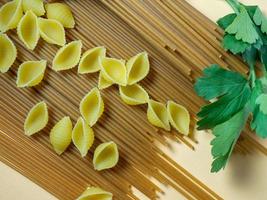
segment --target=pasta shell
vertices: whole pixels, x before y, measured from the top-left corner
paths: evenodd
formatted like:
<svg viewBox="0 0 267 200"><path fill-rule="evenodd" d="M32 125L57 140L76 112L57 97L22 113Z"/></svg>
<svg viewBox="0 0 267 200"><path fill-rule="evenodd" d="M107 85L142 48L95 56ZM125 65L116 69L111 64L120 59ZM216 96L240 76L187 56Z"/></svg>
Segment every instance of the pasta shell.
<svg viewBox="0 0 267 200"><path fill-rule="evenodd" d="M53 127L50 133L50 141L53 147L57 154L61 155L67 148L71 142L72 138L72 123L69 117L64 117Z"/></svg>
<svg viewBox="0 0 267 200"><path fill-rule="evenodd" d="M16 28L20 20L23 15L22 4L22 0L14 0L12 1L7 3L3 5L0 9L0 32L5 32L8 30Z"/></svg>
<svg viewBox="0 0 267 200"><path fill-rule="evenodd" d="M127 76L128 84L131 85L136 83L140 81L146 77L149 72L150 67L148 58L148 54L146 52L142 52L133 57L129 59L126 65L127 69Z"/></svg>
<svg viewBox="0 0 267 200"><path fill-rule="evenodd" d="M39 33L37 16L30 10L31 11L27 11L20 21L17 28L17 32L20 39L25 45L28 49L33 50L36 46L40 37Z"/></svg>
<svg viewBox="0 0 267 200"><path fill-rule="evenodd" d="M98 84L98 88L102 90L103 89L110 87L112 84L113 86L113 83L107 80L103 77L103 72L100 72L99 75Z"/></svg>
<svg viewBox="0 0 267 200"><path fill-rule="evenodd" d="M170 131L170 126L168 118L167 110L164 104L157 102L153 100L149 100L148 103L147 117L149 122L155 126L162 128L168 131Z"/></svg>
<svg viewBox="0 0 267 200"><path fill-rule="evenodd" d="M86 156L86 155L88 151L92 145L94 141L94 133L92 128L87 125L82 117L80 117L77 121L77 122L73 129L72 134L72 140L74 144L80 152L82 157Z"/></svg>
<svg viewBox="0 0 267 200"><path fill-rule="evenodd" d="M121 60L113 58L103 58L101 64L101 70L105 79L116 84L125 86L127 83L127 78L125 62L124 60Z"/></svg>
<svg viewBox="0 0 267 200"><path fill-rule="evenodd" d="M102 170L111 168L115 166L118 162L119 158L119 154L117 146L113 141L109 142L108 142L100 144L95 150L93 158L93 161L94 169L100 171Z"/></svg>
<svg viewBox="0 0 267 200"><path fill-rule="evenodd" d="M43 79L46 67L46 63L48 63L44 60L40 60L42 61L27 61L21 64L19 67L17 75L17 86L20 87L31 87L39 84L42 80Z"/></svg>
<svg viewBox="0 0 267 200"><path fill-rule="evenodd" d="M5 34L1 34L0 32L0 59L0 72L3 73L7 72L10 68L14 62L16 58L17 54L17 50L14 44L10 38Z"/></svg>
<svg viewBox="0 0 267 200"><path fill-rule="evenodd" d="M106 51L105 47L95 47L85 52L82 57L78 67L78 73L83 74L88 73L92 73L96 72L100 70L101 60L105 57L106 53Z"/></svg>
<svg viewBox="0 0 267 200"><path fill-rule="evenodd" d="M48 121L48 111L46 103L43 101L38 103L29 111L24 124L24 131L26 135L30 136L40 131L41 130L47 125Z"/></svg>
<svg viewBox="0 0 267 200"><path fill-rule="evenodd" d="M38 23L40 35L45 41L51 44L55 44L61 46L65 45L66 41L65 36L65 32L64 28L61 23L56 20L50 19L38 18Z"/></svg>
<svg viewBox="0 0 267 200"><path fill-rule="evenodd" d="M51 4L46 4L47 18L50 19L54 19L58 21L66 28L74 28L75 24L74 18L72 14L71 10L68 5L67 5L63 3L49 3Z"/></svg>
<svg viewBox="0 0 267 200"><path fill-rule="evenodd" d="M23 8L24 12L26 12L30 10L34 12L37 16L41 16L45 14L44 4L43 0L23 0Z"/></svg>
<svg viewBox="0 0 267 200"><path fill-rule="evenodd" d="M76 199L79 200L112 200L113 194L109 192L107 192L100 188L96 187L88 187L81 195L81 196Z"/></svg>
<svg viewBox="0 0 267 200"><path fill-rule="evenodd" d="M76 66L79 62L81 54L82 46L82 42L79 40L75 41L73 41L60 48L56 54L55 58L53 59L52 68L52 69L56 71L60 71L70 69Z"/></svg>
<svg viewBox="0 0 267 200"><path fill-rule="evenodd" d="M172 125L176 130L185 135L188 135L189 133L190 120L190 116L188 110L184 107L172 101L168 101L167 106L168 117L171 125Z"/></svg>
<svg viewBox="0 0 267 200"><path fill-rule="evenodd" d="M136 105L143 104L147 103L149 99L149 95L148 94L144 89L143 87L138 84L133 84L135 85L121 86L119 88L119 92L122 99L126 104L132 105Z"/></svg>
<svg viewBox="0 0 267 200"><path fill-rule="evenodd" d="M82 100L80 104L80 112L82 116L88 124L92 127L97 121L101 116L104 110L104 103L101 96L100 92L98 88L93 88Z"/></svg>

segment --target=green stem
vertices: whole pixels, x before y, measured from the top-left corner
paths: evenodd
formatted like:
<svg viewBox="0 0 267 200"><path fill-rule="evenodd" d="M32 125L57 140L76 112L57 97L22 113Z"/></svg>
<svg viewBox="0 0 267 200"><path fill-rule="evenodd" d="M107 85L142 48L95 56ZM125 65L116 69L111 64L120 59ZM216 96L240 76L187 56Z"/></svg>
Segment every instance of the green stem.
<svg viewBox="0 0 267 200"><path fill-rule="evenodd" d="M254 88L255 87L255 83L256 77L255 70L253 65L250 65L250 70L249 79L251 83L251 87Z"/></svg>
<svg viewBox="0 0 267 200"><path fill-rule="evenodd" d="M237 15L240 11L239 12L240 8L240 3L236 0L226 0L227 2L232 8Z"/></svg>

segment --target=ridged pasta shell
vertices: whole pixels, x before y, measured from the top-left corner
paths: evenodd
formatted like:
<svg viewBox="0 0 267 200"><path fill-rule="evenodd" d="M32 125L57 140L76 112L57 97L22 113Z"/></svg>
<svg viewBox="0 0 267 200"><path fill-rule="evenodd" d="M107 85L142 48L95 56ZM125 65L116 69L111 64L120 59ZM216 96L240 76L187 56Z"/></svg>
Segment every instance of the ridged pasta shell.
<svg viewBox="0 0 267 200"><path fill-rule="evenodd" d="M100 144L95 150L93 158L93 161L94 169L100 171L102 170L111 168L115 166L118 162L119 158L119 154L117 146L113 141L109 142L108 142Z"/></svg>
<svg viewBox="0 0 267 200"><path fill-rule="evenodd" d="M30 136L38 132L44 128L47 125L48 121L48 111L46 103L43 101L38 103L33 107L32 107L28 114L24 123L24 131L26 135Z"/></svg>
<svg viewBox="0 0 267 200"><path fill-rule="evenodd" d="M99 89L95 87L81 100L80 105L80 112L82 116L88 124L92 127L98 120L101 116L104 110L104 103L101 96Z"/></svg>
<svg viewBox="0 0 267 200"><path fill-rule="evenodd" d="M126 64L127 70L127 83L130 85L134 84L140 81L146 77L149 72L150 67L149 62L148 56L147 52L142 52L131 58L130 58Z"/></svg>
<svg viewBox="0 0 267 200"><path fill-rule="evenodd" d="M77 200L112 200L113 196L113 194L109 192L107 192L100 188L96 187L89 187L81 194L82 195L78 197Z"/></svg>
<svg viewBox="0 0 267 200"><path fill-rule="evenodd" d="M74 28L75 24L75 21L70 8L69 7L69 6L63 3L48 3L50 4L46 4L47 18L50 19L54 19L58 21L66 28Z"/></svg>
<svg viewBox="0 0 267 200"><path fill-rule="evenodd" d="M126 104L132 105L136 105L143 104L147 103L149 99L149 95L148 94L142 86L138 84L133 84L135 85L120 86L119 88L119 92L122 99Z"/></svg>
<svg viewBox="0 0 267 200"><path fill-rule="evenodd" d="M65 151L71 142L72 138L72 123L70 118L68 117L64 117L58 122L56 124L52 129L50 133L50 141L56 153L60 155Z"/></svg>
<svg viewBox="0 0 267 200"><path fill-rule="evenodd" d="M167 110L165 105L159 102L153 100L149 100L148 102L147 117L149 122L153 125L164 129L168 131L170 131L170 125L169 123Z"/></svg>
<svg viewBox="0 0 267 200"><path fill-rule="evenodd" d="M42 80L44 76L45 71L47 62L45 61L47 60L41 60L39 61L27 61L21 64L19 67L17 74L17 86L20 87L31 87L39 84Z"/></svg>
<svg viewBox="0 0 267 200"><path fill-rule="evenodd" d="M25 45L28 49L33 50L36 46L40 37L38 26L38 20L36 15L30 10L31 11L27 11L20 21L17 28L17 32L20 39Z"/></svg>
<svg viewBox="0 0 267 200"><path fill-rule="evenodd" d="M88 73L92 73L96 72L100 70L101 60L105 57L106 53L106 48L101 46L102 47L97 47L90 49L84 53L80 61L78 68L78 73L83 74Z"/></svg>
<svg viewBox="0 0 267 200"><path fill-rule="evenodd" d="M45 14L44 4L43 0L23 0L23 8L24 12L26 12L30 10L32 10L37 16L41 16Z"/></svg>
<svg viewBox="0 0 267 200"><path fill-rule="evenodd" d="M73 41L60 48L56 54L53 60L52 67L52 69L56 71L60 71L70 69L76 66L79 62L81 54L82 48L82 42L79 40L75 41Z"/></svg>
<svg viewBox="0 0 267 200"><path fill-rule="evenodd" d="M65 45L66 41L65 36L65 32L64 28L62 24L56 20L50 19L38 18L38 23L40 35L45 41L51 44L55 44L61 46Z"/></svg>
<svg viewBox="0 0 267 200"><path fill-rule="evenodd" d="M119 85L126 86L127 82L127 73L125 63L125 62L126 61L113 58L103 58L101 64L101 70L103 73L104 78L110 82L111 82L115 83Z"/></svg>
<svg viewBox="0 0 267 200"><path fill-rule="evenodd" d="M1 34L0 32L0 72L3 73L7 72L10 68L16 59L17 54L17 50L14 44L10 38L5 34Z"/></svg>
<svg viewBox="0 0 267 200"><path fill-rule="evenodd" d="M74 127L72 133L72 140L74 144L77 148L81 154L82 157L86 156L86 155L88 151L91 147L94 141L94 133L92 128L87 125L82 117L80 117Z"/></svg>
<svg viewBox="0 0 267 200"><path fill-rule="evenodd" d="M100 90L105 89L111 86L112 84L113 86L113 83L107 80L103 77L103 72L100 71L99 76L98 83L98 87Z"/></svg>
<svg viewBox="0 0 267 200"><path fill-rule="evenodd" d="M14 0L12 1L7 3L3 5L0 9L0 32L5 32L8 30L16 28L20 20L23 15L22 4L22 0Z"/></svg>
<svg viewBox="0 0 267 200"><path fill-rule="evenodd" d="M167 107L168 116L170 123L176 130L185 135L188 135L189 133L190 119L190 115L187 109L181 105L177 104L176 103L172 101L168 101L167 106Z"/></svg>

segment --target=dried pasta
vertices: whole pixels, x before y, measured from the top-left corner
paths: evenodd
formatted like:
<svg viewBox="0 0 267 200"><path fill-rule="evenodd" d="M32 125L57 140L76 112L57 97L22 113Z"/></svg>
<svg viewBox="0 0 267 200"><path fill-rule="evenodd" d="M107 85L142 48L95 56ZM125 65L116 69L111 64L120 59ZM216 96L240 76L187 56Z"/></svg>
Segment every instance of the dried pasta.
<svg viewBox="0 0 267 200"><path fill-rule="evenodd" d="M20 39L25 45L28 49L33 50L36 46L40 37L38 26L38 20L36 15L30 10L31 11L27 11L20 21L17 28L17 32Z"/></svg>
<svg viewBox="0 0 267 200"><path fill-rule="evenodd" d="M98 84L98 88L102 90L103 89L105 89L111 86L112 84L113 86L113 82L111 82L107 80L103 77L103 72L100 71L99 75Z"/></svg>
<svg viewBox="0 0 267 200"><path fill-rule="evenodd" d="M95 87L84 97L80 103L80 112L82 116L88 124L92 127L98 120L101 116L104 110L104 103L101 96L99 89Z"/></svg>
<svg viewBox="0 0 267 200"><path fill-rule="evenodd" d="M72 138L72 123L70 118L68 117L64 117L58 122L56 124L52 129L50 133L50 141L56 153L60 155L65 151L71 142Z"/></svg>
<svg viewBox="0 0 267 200"><path fill-rule="evenodd" d="M29 136L30 136L38 132L44 128L47 125L48 121L48 111L46 103L43 101L38 103L29 111L24 124L24 133Z"/></svg>
<svg viewBox="0 0 267 200"><path fill-rule="evenodd" d="M106 169L113 168L118 162L119 158L119 154L117 146L113 141L109 142L108 142L100 144L95 150L93 158L93 161L94 169L100 171Z"/></svg>
<svg viewBox="0 0 267 200"><path fill-rule="evenodd" d="M89 187L81 194L82 195L78 197L77 200L112 200L113 196L113 194L109 192L103 190L103 189L96 187Z"/></svg>
<svg viewBox="0 0 267 200"><path fill-rule="evenodd" d="M142 52L131 58L130 58L126 64L127 70L127 83L130 85L134 84L140 81L146 77L149 72L150 67L148 58L148 54L146 52Z"/></svg>
<svg viewBox="0 0 267 200"><path fill-rule="evenodd" d="M52 69L56 71L60 71L70 69L76 66L79 62L81 54L82 46L82 42L79 40L75 41L73 41L60 48L56 54L53 60L52 67Z"/></svg>
<svg viewBox="0 0 267 200"><path fill-rule="evenodd" d="M45 41L51 44L55 44L61 46L65 45L66 41L65 36L65 32L64 28L62 24L56 20L50 19L38 18L38 24L40 35Z"/></svg>
<svg viewBox="0 0 267 200"><path fill-rule="evenodd" d="M71 10L68 5L67 5L63 3L50 3L45 5L46 8L47 16L48 19L54 19L58 21L66 28L74 28L75 24L74 18L72 14Z"/></svg>
<svg viewBox="0 0 267 200"><path fill-rule="evenodd" d="M168 131L170 131L170 125L169 123L167 110L165 105L159 102L153 100L149 100L148 102L147 117L149 122L155 126L162 128Z"/></svg>
<svg viewBox="0 0 267 200"><path fill-rule="evenodd" d="M45 71L47 62L45 61L47 60L41 60L39 61L27 61L21 64L19 67L17 75L17 86L20 87L31 87L39 84L42 80L44 76Z"/></svg>
<svg viewBox="0 0 267 200"><path fill-rule="evenodd" d="M142 86L138 84L133 84L135 85L120 86L119 89L120 96L125 103L131 105L136 105L143 104L147 103L149 99L149 95L148 94Z"/></svg>
<svg viewBox="0 0 267 200"><path fill-rule="evenodd" d="M84 53L80 61L78 68L78 73L83 74L88 73L92 73L96 72L100 70L101 60L105 57L106 53L106 51L105 47L101 47L96 47L89 50Z"/></svg>
<svg viewBox="0 0 267 200"><path fill-rule="evenodd" d="M74 127L72 133L72 140L74 144L77 148L81 154L82 157L86 156L86 155L88 151L91 147L94 141L94 133L92 128L86 123L82 117L80 117Z"/></svg>
<svg viewBox="0 0 267 200"><path fill-rule="evenodd" d="M1 34L0 32L0 72L3 73L7 72L10 68L14 62L16 58L17 54L17 50L14 44L10 38L5 34Z"/></svg>
<svg viewBox="0 0 267 200"><path fill-rule="evenodd" d="M23 8L24 12L26 12L30 10L34 12L37 16L41 16L45 14L44 4L43 0L23 0Z"/></svg>

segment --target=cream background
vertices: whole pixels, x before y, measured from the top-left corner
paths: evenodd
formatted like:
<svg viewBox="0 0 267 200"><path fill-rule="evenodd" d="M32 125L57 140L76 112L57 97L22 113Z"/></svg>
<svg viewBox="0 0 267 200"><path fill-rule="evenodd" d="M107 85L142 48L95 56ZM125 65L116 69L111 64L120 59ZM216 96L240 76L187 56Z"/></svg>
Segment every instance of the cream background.
<svg viewBox="0 0 267 200"><path fill-rule="evenodd" d="M164 151L170 155L181 165L196 177L225 199L230 200L242 199L243 200L263 200L267 199L267 192L266 188L267 182L267 160L265 155L257 152L247 155L233 155L229 165L224 171L217 174L216 175L209 173L211 160L209 143L212 137L210 134L198 133L197 136L200 143L194 147L197 149L193 151L181 144L172 144L172 150L163 147ZM0 200L9 200L13 199L28 200L56 200L56 198L28 179L4 164L0 162ZM226 4L224 0L188 0L191 4L211 19L215 21L220 17L231 11L230 7ZM162 196L163 200L185 199L170 188L164 188L167 191L166 196ZM243 0L242 2L249 4L258 4L267 13L267 0ZM267 141L260 140L260 143L264 144L267 148ZM145 200L147 198L141 198Z"/></svg>

